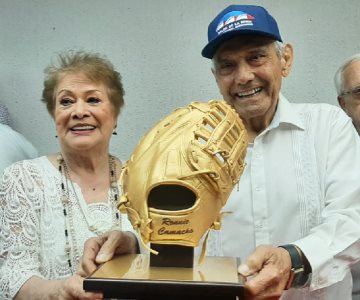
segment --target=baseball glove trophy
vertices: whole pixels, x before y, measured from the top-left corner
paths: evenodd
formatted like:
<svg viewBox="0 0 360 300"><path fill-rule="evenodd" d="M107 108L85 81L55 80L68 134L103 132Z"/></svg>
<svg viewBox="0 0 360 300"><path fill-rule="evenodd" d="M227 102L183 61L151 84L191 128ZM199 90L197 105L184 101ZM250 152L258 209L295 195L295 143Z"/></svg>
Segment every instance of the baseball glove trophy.
<svg viewBox="0 0 360 300"><path fill-rule="evenodd" d="M248 141L247 134L241 119L232 106L223 101L212 100L206 103L198 102L192 102L188 106L177 109L159 122L144 136L136 147L131 157L124 166L119 182L122 186L124 192L118 206L122 212L126 212L134 228L138 233L144 246L154 254L159 254L154 245L174 245L195 248L203 236L211 229L220 229L221 209L225 204L234 186L239 180L244 168L244 162Z"/></svg>

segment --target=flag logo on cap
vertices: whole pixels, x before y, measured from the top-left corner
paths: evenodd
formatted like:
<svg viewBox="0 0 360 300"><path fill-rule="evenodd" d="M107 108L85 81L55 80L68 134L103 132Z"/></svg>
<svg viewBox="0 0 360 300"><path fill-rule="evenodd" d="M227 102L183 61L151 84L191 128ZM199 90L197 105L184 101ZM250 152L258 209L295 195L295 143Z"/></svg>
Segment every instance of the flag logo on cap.
<svg viewBox="0 0 360 300"><path fill-rule="evenodd" d="M253 26L253 20L255 19L253 16L246 13L242 11L231 11L223 16L220 21L216 28L216 31L218 35L222 34L233 29L235 29L244 26Z"/></svg>

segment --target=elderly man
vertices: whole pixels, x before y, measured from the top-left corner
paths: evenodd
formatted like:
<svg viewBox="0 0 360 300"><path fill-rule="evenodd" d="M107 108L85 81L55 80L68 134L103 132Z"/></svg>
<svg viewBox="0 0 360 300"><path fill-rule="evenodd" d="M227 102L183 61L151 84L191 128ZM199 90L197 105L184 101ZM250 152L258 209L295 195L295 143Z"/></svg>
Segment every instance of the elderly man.
<svg viewBox="0 0 360 300"><path fill-rule="evenodd" d="M359 53L352 56L344 61L335 74L334 80L336 89L338 96L337 98L340 106L352 119L355 127L360 135L360 53Z"/></svg>
<svg viewBox="0 0 360 300"><path fill-rule="evenodd" d="M222 11L210 24L208 30L208 43L202 51L203 56L213 60L213 73L223 98L233 105L242 118L250 136L247 158L247 166L241 179L239 189L233 192L224 210L233 212L224 218L223 227L219 234L220 245L217 255L236 255L247 258L238 271L248 278L246 289L249 296L269 298L282 295L282 299L351 299L352 281L348 266L360 258L357 242L360 236L359 225L360 220L359 201L359 142L350 120L338 108L324 104L292 104L280 93L282 78L289 75L293 59L293 47L289 44L282 44L282 39L275 19L262 7L254 6L233 5Z"/></svg>
<svg viewBox="0 0 360 300"><path fill-rule="evenodd" d="M222 11L210 24L208 30L208 43L202 51L204 57L212 59L214 76L224 99L233 105L242 118L250 136L247 158L247 166L241 179L239 189L233 192L224 210L233 212L224 218L223 227L217 238L220 242L216 255L236 255L247 258L238 271L248 278L246 290L249 297L270 298L282 295L282 299L351 299L351 277L348 266L360 258L357 244L360 234L358 225L360 220L359 201L359 142L350 120L335 107L324 104L292 104L280 93L282 78L289 75L293 59L293 47L289 44L282 44L282 39L275 19L262 7L254 6L233 5ZM358 167L354 168L353 161Z"/></svg>
<svg viewBox="0 0 360 300"><path fill-rule="evenodd" d="M344 61L335 74L334 81L338 97L337 98L340 106L348 115L352 120L355 127L360 135L360 53L357 53ZM353 300L360 300L360 263L358 263L352 268L353 282Z"/></svg>
<svg viewBox="0 0 360 300"><path fill-rule="evenodd" d="M208 30L208 42L202 52L203 56L213 60L213 73L221 93L226 101L232 104L242 118L250 139L246 159L246 166L238 187L234 189L223 210L224 214L221 230L212 232L208 242L208 255L233 256L242 258L243 264L239 266L239 273L246 277L245 292L248 299L351 299L352 278L349 269L351 264L360 259L359 239L360 232L360 142L349 118L339 108L325 104L291 104L280 92L283 78L289 75L293 59L293 47L289 44L282 44L282 40L276 21L264 8L257 6L232 5L221 11L210 24ZM85 251L83 270L91 271L94 267L94 260L98 263L111 257L114 248L122 243L108 240L102 245L102 241L91 241Z"/></svg>

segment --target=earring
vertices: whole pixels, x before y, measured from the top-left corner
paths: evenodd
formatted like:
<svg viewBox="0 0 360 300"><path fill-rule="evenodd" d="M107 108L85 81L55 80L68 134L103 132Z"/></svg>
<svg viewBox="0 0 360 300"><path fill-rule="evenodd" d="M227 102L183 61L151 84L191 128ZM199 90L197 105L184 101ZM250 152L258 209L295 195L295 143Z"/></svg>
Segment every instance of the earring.
<svg viewBox="0 0 360 300"><path fill-rule="evenodd" d="M55 138L58 138L58 135L55 135Z"/></svg>
<svg viewBox="0 0 360 300"><path fill-rule="evenodd" d="M113 130L112 135L117 135L116 128L116 126Z"/></svg>

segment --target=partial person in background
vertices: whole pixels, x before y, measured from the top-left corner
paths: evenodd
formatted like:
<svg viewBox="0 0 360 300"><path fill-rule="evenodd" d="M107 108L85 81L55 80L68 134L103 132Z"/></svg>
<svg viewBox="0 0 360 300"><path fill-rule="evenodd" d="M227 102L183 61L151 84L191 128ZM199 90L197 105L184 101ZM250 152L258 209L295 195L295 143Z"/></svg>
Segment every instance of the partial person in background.
<svg viewBox="0 0 360 300"><path fill-rule="evenodd" d="M208 240L207 255L240 257L243 262L237 271L246 278L245 291L247 299L284 299L350 300L352 287L350 267L360 259L359 239L360 235L360 141L350 119L338 107L326 104L290 103L281 92L282 80L289 75L293 60L293 48L291 44L283 44L276 20L263 7L248 5L231 5L219 13L208 26L208 42L201 54L213 61L212 71L223 98L234 107L242 119L249 136L249 143L245 160L246 165L238 186L233 191L223 209L224 214L221 230L212 232ZM97 262L95 251L85 250L84 257ZM102 253L113 249L99 243L91 242ZM92 249L88 243L86 249Z"/></svg>
<svg viewBox="0 0 360 300"><path fill-rule="evenodd" d="M11 126L11 122L10 115L6 106L1 102L0 103L0 124L2 124L6 125Z"/></svg>
<svg viewBox="0 0 360 300"><path fill-rule="evenodd" d="M0 102L0 181L4 169L11 164L20 160L29 159L37 157L38 153L34 146L21 134L14 130L10 126L11 120L9 112L7 108L4 104ZM0 260L0 266L1 264L1 258Z"/></svg>
<svg viewBox="0 0 360 300"><path fill-rule="evenodd" d="M348 115L352 120L357 131L360 135L360 53L359 53L352 56L345 60L336 72L334 79L335 87L337 92L337 96L338 102L340 106Z"/></svg>
<svg viewBox="0 0 360 300"><path fill-rule="evenodd" d="M117 183L122 167L120 160L109 153L109 145L112 134L116 131L117 119L124 102L124 92L120 75L107 59L98 54L71 51L59 55L58 65L51 65L46 70L42 99L55 123L60 148L58 153L51 154L34 159L18 162L5 169L0 189L0 218L1 222L0 247L0 257L3 261L0 271L0 297L7 299L103 299L102 293L88 293L83 290L83 278L77 274L78 263L82 255L84 242L91 237L99 236L103 242L107 240L106 232L113 228L121 241L120 253L137 253L138 243L126 215L119 214L116 205L122 190Z"/></svg>
<svg viewBox="0 0 360 300"><path fill-rule="evenodd" d="M348 115L351 119L358 133L360 134L360 53L357 53L344 61L336 72L334 78L335 87L337 92L337 96L338 102L341 107ZM353 300L360 300L360 263L358 263L352 267L353 285Z"/></svg>
<svg viewBox="0 0 360 300"><path fill-rule="evenodd" d="M0 181L5 168L15 162L26 159L31 159L37 157L38 153L34 146L22 135L11 128L8 125L0 124Z"/></svg>

